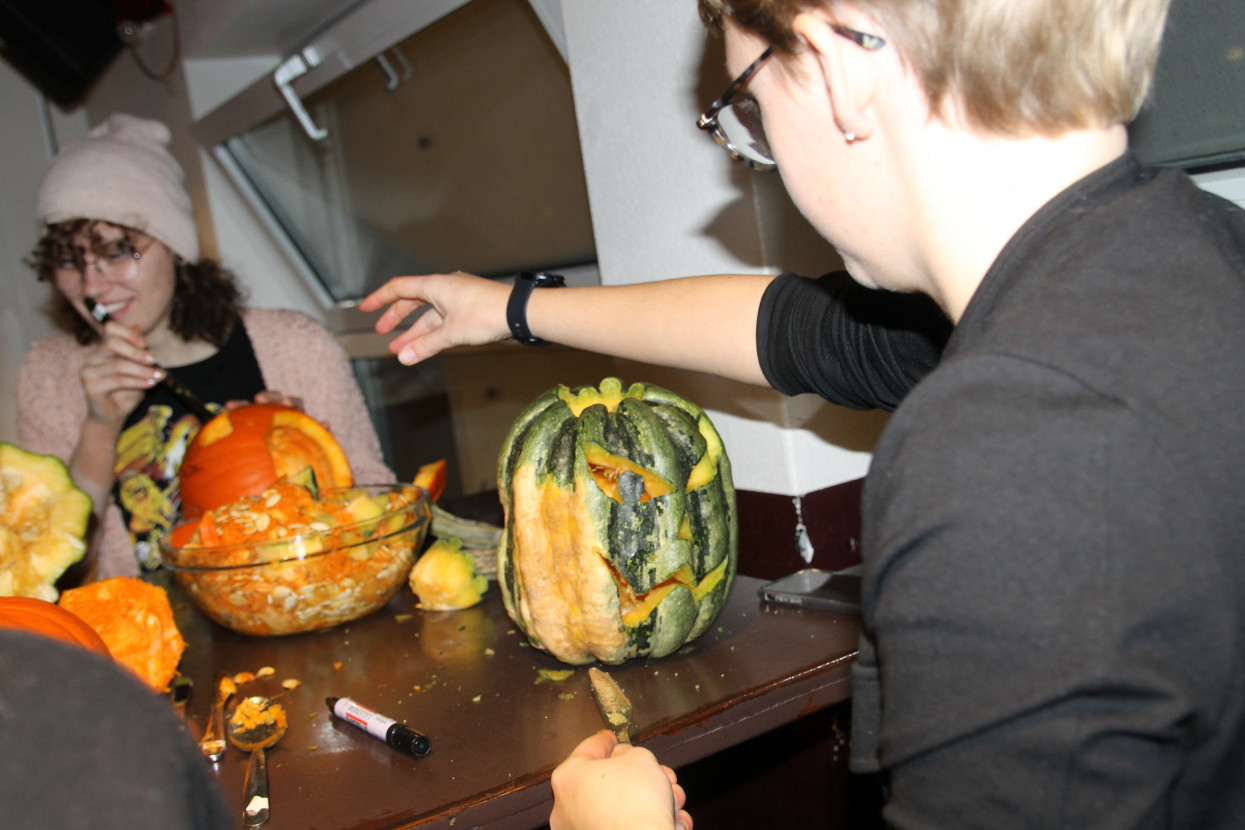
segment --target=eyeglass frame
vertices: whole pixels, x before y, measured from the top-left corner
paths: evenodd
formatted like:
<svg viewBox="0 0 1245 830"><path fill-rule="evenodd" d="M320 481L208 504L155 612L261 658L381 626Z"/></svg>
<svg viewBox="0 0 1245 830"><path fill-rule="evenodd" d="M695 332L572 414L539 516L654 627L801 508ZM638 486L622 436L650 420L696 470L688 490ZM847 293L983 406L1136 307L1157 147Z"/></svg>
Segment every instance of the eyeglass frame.
<svg viewBox="0 0 1245 830"><path fill-rule="evenodd" d="M81 280L85 280L87 267L92 266L100 274L110 281L133 279L133 274L114 276L113 268L132 267L137 271L137 264L158 240L154 237L137 231L129 231L120 239L112 240L99 246L93 246L91 250L93 256L88 258L86 251L81 248L75 248L75 251L83 251L80 260L75 256L73 267L66 267L55 263L50 270L54 279L72 272ZM129 249L129 256L111 266L100 267L100 249L109 245L117 245L119 249ZM132 245L130 233L136 233L147 238L146 245Z"/></svg>
<svg viewBox="0 0 1245 830"><path fill-rule="evenodd" d="M697 120L697 127L709 133L720 146L734 159L759 172L771 172L778 166L772 160L768 163L749 158L742 154L730 140L719 123L718 116L726 108L736 103L733 99L746 87L752 78L776 52L774 45L769 45L726 89ZM887 44L882 37L859 31L833 22L827 22L831 29L837 34L855 43L866 51L878 51Z"/></svg>

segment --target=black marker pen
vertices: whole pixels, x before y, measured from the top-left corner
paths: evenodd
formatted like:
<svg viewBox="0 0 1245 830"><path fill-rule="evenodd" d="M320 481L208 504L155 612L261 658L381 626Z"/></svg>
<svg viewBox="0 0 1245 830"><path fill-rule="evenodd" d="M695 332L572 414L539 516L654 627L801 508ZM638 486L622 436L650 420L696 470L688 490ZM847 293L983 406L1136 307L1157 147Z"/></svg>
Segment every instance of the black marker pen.
<svg viewBox="0 0 1245 830"><path fill-rule="evenodd" d="M431 750L431 744L427 736L407 726L367 708L348 698L327 697L326 703L333 714L384 741L392 748L416 757L425 757Z"/></svg>

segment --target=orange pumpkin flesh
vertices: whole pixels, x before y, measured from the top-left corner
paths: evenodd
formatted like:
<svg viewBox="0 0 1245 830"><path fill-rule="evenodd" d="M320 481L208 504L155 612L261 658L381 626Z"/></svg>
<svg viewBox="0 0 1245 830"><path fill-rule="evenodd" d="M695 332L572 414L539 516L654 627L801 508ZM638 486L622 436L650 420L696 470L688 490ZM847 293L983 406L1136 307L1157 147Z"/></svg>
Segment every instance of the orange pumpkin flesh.
<svg viewBox="0 0 1245 830"><path fill-rule="evenodd" d="M192 540L195 532L199 526L199 520L193 521L186 521L178 525L170 532L169 539L169 545L176 548L186 547Z"/></svg>
<svg viewBox="0 0 1245 830"><path fill-rule="evenodd" d="M214 507L231 503L242 497L258 495L274 483L310 467L318 483L327 488L345 488L353 485L353 477L345 453L329 430L301 410L276 404L253 404L222 412L203 426L187 448L179 475L182 511L185 518L195 518Z"/></svg>
<svg viewBox="0 0 1245 830"><path fill-rule="evenodd" d="M131 671L157 693L167 689L175 674L186 644L175 622L170 601L164 588L132 577L114 577L67 590L60 595L59 607L75 615L94 630L117 662Z"/></svg>
<svg viewBox="0 0 1245 830"><path fill-rule="evenodd" d="M447 463L444 458L421 466L414 477L413 484L421 487L427 491L431 501L436 502L445 488L447 475Z"/></svg>
<svg viewBox="0 0 1245 830"><path fill-rule="evenodd" d="M98 633L80 617L49 601L22 597L0 597L0 628L21 630L50 637L111 658L110 650Z"/></svg>

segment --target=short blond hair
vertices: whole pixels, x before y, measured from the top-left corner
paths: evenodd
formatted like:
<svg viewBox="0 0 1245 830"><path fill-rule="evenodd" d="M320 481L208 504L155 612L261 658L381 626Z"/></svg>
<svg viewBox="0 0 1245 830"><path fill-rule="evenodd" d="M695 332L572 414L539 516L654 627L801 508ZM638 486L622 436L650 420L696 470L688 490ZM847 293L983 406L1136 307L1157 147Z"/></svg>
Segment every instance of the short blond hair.
<svg viewBox="0 0 1245 830"><path fill-rule="evenodd" d="M1171 0L852 0L853 5L880 22L895 48L920 81L935 115L948 120L958 116L966 126L1008 136L1053 135L1067 130L1123 124L1135 118L1148 95ZM787 53L801 48L791 26L796 15L819 3L833 15L836 0L698 0L704 21L720 27L724 16Z"/></svg>

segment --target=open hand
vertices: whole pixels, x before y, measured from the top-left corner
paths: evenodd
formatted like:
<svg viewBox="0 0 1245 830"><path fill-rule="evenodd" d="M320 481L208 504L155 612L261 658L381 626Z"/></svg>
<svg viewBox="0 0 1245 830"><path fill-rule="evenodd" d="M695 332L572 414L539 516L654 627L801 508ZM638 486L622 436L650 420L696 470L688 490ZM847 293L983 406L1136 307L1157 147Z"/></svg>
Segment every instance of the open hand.
<svg viewBox="0 0 1245 830"><path fill-rule="evenodd" d="M403 364L411 365L454 346L486 344L506 339L510 334L506 320L506 306L510 291L509 285L459 272L449 274L398 277L390 280L363 300L357 308L364 313L386 308L374 327L379 334L388 334L410 315L419 312L412 324L389 343L389 349Z"/></svg>

